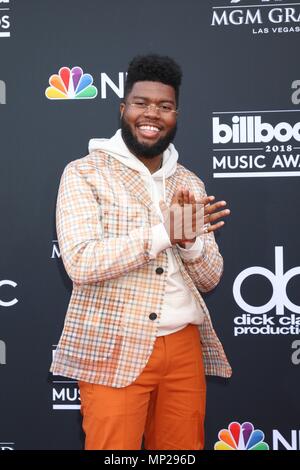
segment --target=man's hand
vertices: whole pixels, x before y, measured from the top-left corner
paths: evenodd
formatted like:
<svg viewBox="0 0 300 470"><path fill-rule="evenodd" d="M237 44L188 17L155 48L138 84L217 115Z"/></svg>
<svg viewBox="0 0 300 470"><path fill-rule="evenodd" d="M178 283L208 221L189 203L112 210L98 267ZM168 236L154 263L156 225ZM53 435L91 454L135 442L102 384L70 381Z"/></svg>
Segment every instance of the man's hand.
<svg viewBox="0 0 300 470"><path fill-rule="evenodd" d="M186 188L182 187L177 190L173 196L170 208L162 201L160 201L160 207L163 214L165 227L168 233L172 245L177 243L181 247L185 248L189 245L194 243L197 236L214 231L220 228L224 225L224 221L218 220L231 214L229 209L224 209L227 203L224 201L213 202L216 198L213 196L207 196L196 201L194 194ZM193 236L189 236L192 232Z"/></svg>

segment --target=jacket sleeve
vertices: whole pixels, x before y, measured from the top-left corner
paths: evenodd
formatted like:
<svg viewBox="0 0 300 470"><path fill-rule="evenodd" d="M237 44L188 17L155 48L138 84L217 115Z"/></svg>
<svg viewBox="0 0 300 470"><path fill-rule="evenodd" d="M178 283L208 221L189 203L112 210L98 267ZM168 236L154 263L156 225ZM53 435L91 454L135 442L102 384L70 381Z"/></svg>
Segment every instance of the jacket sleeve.
<svg viewBox="0 0 300 470"><path fill-rule="evenodd" d="M187 259L179 252L184 265L198 290L202 292L208 292L217 286L221 278L223 271L223 259L219 251L213 232L199 236L203 242L202 250L200 255L191 259ZM198 179L198 183L196 187L192 188L198 199L206 196L206 193L204 185L201 180Z"/></svg>
<svg viewBox="0 0 300 470"><path fill-rule="evenodd" d="M149 253L151 246L151 228L146 225L134 230L127 236L112 238L104 238L102 230L100 215L100 206L89 180L82 171L80 171L72 161L64 170L59 187L56 210L56 223L58 242L62 259L66 270L72 281L77 284L92 284L101 282L121 276L146 264L151 260Z"/></svg>

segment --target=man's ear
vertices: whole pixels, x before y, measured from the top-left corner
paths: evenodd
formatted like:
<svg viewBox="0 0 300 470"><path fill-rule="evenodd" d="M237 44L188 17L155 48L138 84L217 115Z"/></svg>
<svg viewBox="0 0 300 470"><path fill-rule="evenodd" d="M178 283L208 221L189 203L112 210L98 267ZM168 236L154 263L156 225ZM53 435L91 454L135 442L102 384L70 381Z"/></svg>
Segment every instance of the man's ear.
<svg viewBox="0 0 300 470"><path fill-rule="evenodd" d="M121 103L120 106L120 117L122 118L124 111L125 107L125 103Z"/></svg>

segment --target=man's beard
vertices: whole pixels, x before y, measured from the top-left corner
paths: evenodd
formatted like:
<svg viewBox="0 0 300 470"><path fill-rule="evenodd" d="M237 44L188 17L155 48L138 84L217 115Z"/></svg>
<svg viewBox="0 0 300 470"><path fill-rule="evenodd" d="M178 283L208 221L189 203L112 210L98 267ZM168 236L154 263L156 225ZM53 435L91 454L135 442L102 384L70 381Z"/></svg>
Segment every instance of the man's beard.
<svg viewBox="0 0 300 470"><path fill-rule="evenodd" d="M121 119L121 127L122 137L126 145L132 153L136 156L140 156L145 157L150 159L163 153L168 147L170 143L174 140L177 130L177 122L175 125L165 136L152 145L148 145L140 143L134 136L129 126L123 116Z"/></svg>

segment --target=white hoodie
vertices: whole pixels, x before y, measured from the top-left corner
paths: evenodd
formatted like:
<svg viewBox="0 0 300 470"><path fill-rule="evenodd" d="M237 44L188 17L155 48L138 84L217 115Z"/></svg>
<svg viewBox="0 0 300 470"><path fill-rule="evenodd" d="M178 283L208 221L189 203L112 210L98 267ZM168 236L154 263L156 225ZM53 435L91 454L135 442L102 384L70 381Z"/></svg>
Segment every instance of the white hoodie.
<svg viewBox="0 0 300 470"><path fill-rule="evenodd" d="M96 150L104 151L128 167L139 171L159 215L162 222L152 227L152 245L150 255L153 260L162 250L166 250L168 258L168 274L163 307L158 329L158 336L170 334L180 330L190 323L195 324L201 324L204 318L204 314L200 305L191 293L182 276L176 259L171 248L170 240L163 224L163 217L159 205L161 199L165 200L165 179L171 176L176 170L178 154L173 144L170 144L164 153L162 167L154 173L152 175L147 167L135 156L129 150L122 138L120 128L111 139L91 139L89 143L89 152ZM177 245L182 258L187 260L197 257L201 254L203 247L202 239L198 237L195 243L187 249L183 249Z"/></svg>

